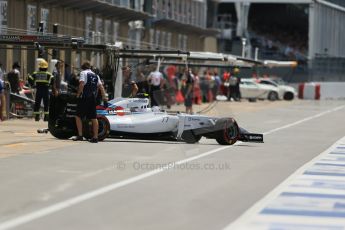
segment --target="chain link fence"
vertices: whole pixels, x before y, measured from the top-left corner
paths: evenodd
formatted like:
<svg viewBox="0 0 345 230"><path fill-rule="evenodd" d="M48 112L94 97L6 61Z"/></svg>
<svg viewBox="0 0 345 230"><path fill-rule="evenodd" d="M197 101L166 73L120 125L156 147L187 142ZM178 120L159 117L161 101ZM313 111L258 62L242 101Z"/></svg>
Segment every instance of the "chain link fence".
<svg viewBox="0 0 345 230"><path fill-rule="evenodd" d="M321 56L317 56L312 60L311 60L309 64L310 68L309 75L309 81L331 82L344 82L345 80L345 57L333 57Z"/></svg>

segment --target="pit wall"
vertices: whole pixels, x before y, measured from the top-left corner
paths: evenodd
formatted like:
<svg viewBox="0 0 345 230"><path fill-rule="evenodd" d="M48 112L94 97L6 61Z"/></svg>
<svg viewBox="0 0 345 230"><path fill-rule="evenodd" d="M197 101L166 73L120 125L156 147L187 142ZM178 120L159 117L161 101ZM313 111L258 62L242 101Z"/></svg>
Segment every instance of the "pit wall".
<svg viewBox="0 0 345 230"><path fill-rule="evenodd" d="M345 82L311 82L309 83L300 83L298 86L298 97L301 99L317 100L324 99L345 99Z"/></svg>

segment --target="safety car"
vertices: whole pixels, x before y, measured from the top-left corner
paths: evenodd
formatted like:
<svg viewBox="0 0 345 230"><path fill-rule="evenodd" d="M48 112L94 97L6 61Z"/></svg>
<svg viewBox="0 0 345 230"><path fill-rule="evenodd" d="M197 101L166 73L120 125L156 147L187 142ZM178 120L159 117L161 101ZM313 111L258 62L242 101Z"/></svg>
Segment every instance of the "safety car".
<svg viewBox="0 0 345 230"><path fill-rule="evenodd" d="M262 84L258 84L257 82L252 79L243 79L245 78L241 79L240 87L241 97L249 100L254 101L257 99L267 99L271 101L274 101L279 99L279 91L277 87L275 86Z"/></svg>
<svg viewBox="0 0 345 230"><path fill-rule="evenodd" d="M279 99L289 100L293 100L296 97L297 93L295 89L291 86L288 86L283 80L279 79L263 78L261 78L256 81L260 84L266 85L270 85L278 88Z"/></svg>

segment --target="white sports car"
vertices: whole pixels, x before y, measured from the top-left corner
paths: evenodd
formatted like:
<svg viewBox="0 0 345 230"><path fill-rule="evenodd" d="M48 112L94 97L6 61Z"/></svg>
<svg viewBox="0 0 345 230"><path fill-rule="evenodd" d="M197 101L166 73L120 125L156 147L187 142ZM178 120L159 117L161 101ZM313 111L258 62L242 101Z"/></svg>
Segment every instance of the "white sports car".
<svg viewBox="0 0 345 230"><path fill-rule="evenodd" d="M259 84L254 80L252 79L241 79L240 90L242 99L243 98L245 98L250 100L263 99L267 99L271 101L274 101L279 99L279 91L277 87L269 85Z"/></svg>
<svg viewBox="0 0 345 230"><path fill-rule="evenodd" d="M278 79L262 78L258 80L258 83L265 85L269 85L274 86L278 88L279 95L279 99L289 100L293 100L296 95L297 95L296 91L293 87L286 85L287 84L283 81Z"/></svg>
<svg viewBox="0 0 345 230"><path fill-rule="evenodd" d="M191 115L180 113L171 114L165 111L161 111L158 107L150 108L148 98L119 98L109 102L109 107L98 106L97 110L99 125L99 141L108 137L121 138L155 139L164 140L172 140L183 141L189 143L194 143L199 141L201 137L212 138L222 145L232 145L238 140L248 142L263 142L263 135L250 133L239 127L233 118L219 118L200 115ZM48 123L49 130L53 136L62 139L67 139L77 134L75 125L74 116L77 99L74 96L61 94L56 100L52 100L50 108L50 119ZM92 136L92 128L87 120L83 123L84 137L89 138Z"/></svg>

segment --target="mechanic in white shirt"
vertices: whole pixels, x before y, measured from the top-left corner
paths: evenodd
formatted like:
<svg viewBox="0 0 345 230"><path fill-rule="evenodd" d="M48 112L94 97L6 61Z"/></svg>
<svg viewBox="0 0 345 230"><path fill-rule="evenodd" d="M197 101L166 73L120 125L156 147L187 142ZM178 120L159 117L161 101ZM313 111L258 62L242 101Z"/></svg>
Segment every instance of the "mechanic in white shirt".
<svg viewBox="0 0 345 230"><path fill-rule="evenodd" d="M78 135L72 139L75 141L82 141L83 139L82 122L82 118L86 117L86 118L92 120L93 136L89 141L92 143L98 143L98 123L96 109L96 97L99 89L101 91L102 97L104 101L106 101L106 97L104 88L98 75L91 71L91 66L89 61L85 61L82 66L82 70L83 70L80 74L79 86L77 94L78 101L77 108L76 124L78 131Z"/></svg>
<svg viewBox="0 0 345 230"><path fill-rule="evenodd" d="M162 94L161 89L162 91L165 81L165 80L163 77L162 73L157 70L152 72L149 75L148 80L150 84L150 92L151 106L159 106L159 102L160 102L162 98Z"/></svg>

